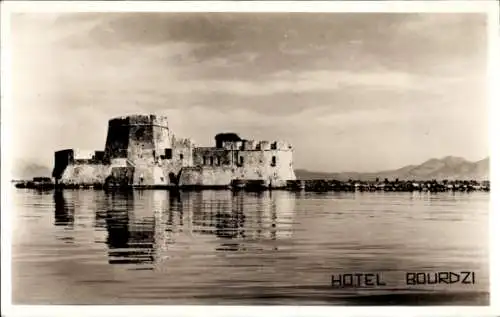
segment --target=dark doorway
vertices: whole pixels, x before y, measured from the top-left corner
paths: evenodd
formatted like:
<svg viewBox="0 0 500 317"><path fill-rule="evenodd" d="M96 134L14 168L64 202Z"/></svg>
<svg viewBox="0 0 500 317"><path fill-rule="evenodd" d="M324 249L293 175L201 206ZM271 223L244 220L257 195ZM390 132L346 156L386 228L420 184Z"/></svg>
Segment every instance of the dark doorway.
<svg viewBox="0 0 500 317"><path fill-rule="evenodd" d="M178 183L178 177L172 172L170 172L169 175L169 179L171 184L173 184L177 185Z"/></svg>

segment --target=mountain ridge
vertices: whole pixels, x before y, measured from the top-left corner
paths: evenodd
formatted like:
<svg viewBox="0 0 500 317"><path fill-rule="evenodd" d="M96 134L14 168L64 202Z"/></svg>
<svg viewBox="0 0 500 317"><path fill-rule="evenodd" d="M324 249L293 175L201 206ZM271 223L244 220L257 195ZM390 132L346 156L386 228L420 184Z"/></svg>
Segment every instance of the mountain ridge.
<svg viewBox="0 0 500 317"><path fill-rule="evenodd" d="M475 162L469 161L461 157L451 156L447 156L440 159L436 158L432 158L418 165L408 165L397 169L374 172L339 172L335 173L312 171L301 169L295 171L298 179L329 179L346 180L350 179L363 180L389 179L412 180L428 180L432 179L441 180L445 179L454 180L464 180L468 179L481 180L485 180L489 179L489 157Z"/></svg>

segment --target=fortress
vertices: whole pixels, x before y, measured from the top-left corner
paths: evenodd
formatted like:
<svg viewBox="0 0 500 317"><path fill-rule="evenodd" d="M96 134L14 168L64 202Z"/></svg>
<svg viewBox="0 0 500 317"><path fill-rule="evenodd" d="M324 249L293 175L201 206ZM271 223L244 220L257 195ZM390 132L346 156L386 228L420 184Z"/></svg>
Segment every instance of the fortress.
<svg viewBox="0 0 500 317"><path fill-rule="evenodd" d="M215 147L197 147L191 139L177 138L169 128L166 117L151 115L136 115L116 118L109 121L105 150L83 155L72 149L68 149L55 152L54 168L52 175L60 186L103 186L148 188L149 187L228 187L249 182L257 183L264 187L275 188L285 187L288 181L296 179L293 167L293 148L288 142L243 140L235 133L222 133L215 135Z"/></svg>

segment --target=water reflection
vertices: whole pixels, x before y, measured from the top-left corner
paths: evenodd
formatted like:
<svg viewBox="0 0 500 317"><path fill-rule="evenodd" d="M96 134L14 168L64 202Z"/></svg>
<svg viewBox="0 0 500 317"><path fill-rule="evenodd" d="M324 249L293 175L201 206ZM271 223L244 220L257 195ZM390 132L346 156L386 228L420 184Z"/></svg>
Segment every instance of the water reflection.
<svg viewBox="0 0 500 317"><path fill-rule="evenodd" d="M68 228L74 228L74 217L75 211L74 204L67 201L64 196L64 192L59 190L55 190L53 198L54 198L54 207L55 205L54 214L54 226L64 226Z"/></svg>
<svg viewBox="0 0 500 317"><path fill-rule="evenodd" d="M186 197L189 206L192 206L190 212L192 212L193 232L201 234L213 234L220 238L230 239L245 238L245 217L242 206L243 202L241 194L228 192L199 192Z"/></svg>
<svg viewBox="0 0 500 317"><path fill-rule="evenodd" d="M153 266L159 259L168 258L169 248L175 244L177 239L186 236L212 237L211 248L217 251L238 251L247 250L247 244L262 241L273 241L292 238L293 213L296 197L291 193L284 192L280 193L251 193L224 191L178 192L156 191L126 191L96 194L95 229L106 231L107 236L104 242L108 249L108 263L113 264L136 264ZM54 226L74 227L75 211L74 202L68 203L65 191L55 191L54 196ZM277 250L276 245L271 245L270 250Z"/></svg>
<svg viewBox="0 0 500 317"><path fill-rule="evenodd" d="M280 238L289 238L291 234L291 226L295 200L293 195L286 192L275 193L267 192L257 193L204 191L190 195L186 200L192 202L188 204L193 215L194 232L202 234L212 234L221 239L224 244L229 240L251 241L260 240L276 240Z"/></svg>
<svg viewBox="0 0 500 317"><path fill-rule="evenodd" d="M214 244L216 251L231 251L246 250L245 243L252 241L286 239L291 237L291 230L295 197L288 193L250 193L222 191L180 192L148 191L108 192L97 202L95 226L103 228L107 231L106 243L109 248L109 264L153 264L160 258L168 257L169 247L176 243L176 237L183 234L207 236L215 237L218 243ZM273 245L272 250L278 249Z"/></svg>
<svg viewBox="0 0 500 317"><path fill-rule="evenodd" d="M107 244L109 248L109 264L150 264L154 262L156 250L155 245L155 221L154 217L145 217L137 219L135 217L134 192L119 192L111 193L106 197L107 207L105 221L108 235L107 240Z"/></svg>
<svg viewBox="0 0 500 317"><path fill-rule="evenodd" d="M421 292L465 291L471 293L489 289L488 252L487 235L489 195L482 193L448 195L444 193L434 195L398 193L340 193L325 194L282 192L253 193L222 191L181 192L155 191L107 192L84 190L66 190L54 192L17 191L13 194L18 209L14 215L17 220L13 246L13 267L18 268L13 279L17 285L17 303L106 304L173 304L330 304L363 303L362 294L413 293L415 288L406 287L404 276L406 271L476 271L477 285L460 285L422 286ZM389 288L362 291L353 299L345 299L343 291L332 291L328 284L331 273L380 272ZM403 298L390 297L387 301L405 302ZM74 288L79 296L65 290ZM52 292L44 292L48 284ZM419 296L413 303L421 301Z"/></svg>

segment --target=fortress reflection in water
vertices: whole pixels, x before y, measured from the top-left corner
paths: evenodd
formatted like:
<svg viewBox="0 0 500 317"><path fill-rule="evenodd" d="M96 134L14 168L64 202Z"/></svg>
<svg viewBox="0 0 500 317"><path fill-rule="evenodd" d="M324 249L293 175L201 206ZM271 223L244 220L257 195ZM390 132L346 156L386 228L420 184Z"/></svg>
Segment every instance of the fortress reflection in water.
<svg viewBox="0 0 500 317"><path fill-rule="evenodd" d="M54 205L55 205L54 224L56 226L63 226L71 228L74 226L74 214L75 212L73 203L67 201L64 197L64 193L58 190L54 192Z"/></svg>
<svg viewBox="0 0 500 317"><path fill-rule="evenodd" d="M263 192L257 193L222 191L179 192L165 191L137 191L101 192L95 196L95 230L105 230L107 234L105 242L107 246L109 264L139 264L143 269L152 268L159 262L187 249L204 242L205 246L221 252L244 252L250 249L254 251L258 248L274 251L280 247L272 241L291 239L295 198L296 193L286 192ZM73 226L75 215L73 202L68 201L69 191L56 191L54 195L55 217L55 226ZM201 250L190 254L200 254Z"/></svg>

